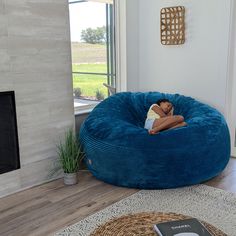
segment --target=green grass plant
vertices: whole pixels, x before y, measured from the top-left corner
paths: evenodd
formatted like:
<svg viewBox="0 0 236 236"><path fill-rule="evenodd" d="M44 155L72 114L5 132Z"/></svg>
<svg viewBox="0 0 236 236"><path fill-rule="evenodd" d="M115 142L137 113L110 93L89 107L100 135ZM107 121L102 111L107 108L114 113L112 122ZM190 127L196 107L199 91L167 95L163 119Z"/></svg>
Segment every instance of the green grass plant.
<svg viewBox="0 0 236 236"><path fill-rule="evenodd" d="M103 93L98 89L96 91L96 96L97 100L104 100L104 98L105 98Z"/></svg>
<svg viewBox="0 0 236 236"><path fill-rule="evenodd" d="M61 140L60 142L57 146L57 151L59 158L60 167L64 170L64 173L74 173L78 171L80 163L84 156L84 153L82 149L81 145L78 141L74 133L71 128L65 135L65 138L63 142Z"/></svg>

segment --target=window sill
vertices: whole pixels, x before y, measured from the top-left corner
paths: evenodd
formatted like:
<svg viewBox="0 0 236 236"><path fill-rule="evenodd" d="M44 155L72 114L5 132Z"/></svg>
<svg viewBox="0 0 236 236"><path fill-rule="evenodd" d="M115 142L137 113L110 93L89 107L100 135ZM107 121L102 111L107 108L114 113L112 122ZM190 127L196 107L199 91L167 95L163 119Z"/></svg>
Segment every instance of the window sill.
<svg viewBox="0 0 236 236"><path fill-rule="evenodd" d="M101 102L96 101L81 99L74 99L74 112L75 116L80 115L87 114L91 112L95 106L99 104Z"/></svg>
<svg viewBox="0 0 236 236"><path fill-rule="evenodd" d="M94 109L92 108L88 109L85 109L75 110L74 114L76 115L74 116L77 116L85 114L88 114Z"/></svg>

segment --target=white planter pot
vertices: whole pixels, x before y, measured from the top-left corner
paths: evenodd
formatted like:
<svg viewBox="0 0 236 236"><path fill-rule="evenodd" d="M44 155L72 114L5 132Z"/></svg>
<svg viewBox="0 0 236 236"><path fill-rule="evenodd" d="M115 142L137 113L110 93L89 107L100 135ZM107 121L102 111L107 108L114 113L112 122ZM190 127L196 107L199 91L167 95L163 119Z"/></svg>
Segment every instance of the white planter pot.
<svg viewBox="0 0 236 236"><path fill-rule="evenodd" d="M67 185L73 185L78 183L78 177L77 173L64 173L64 184Z"/></svg>

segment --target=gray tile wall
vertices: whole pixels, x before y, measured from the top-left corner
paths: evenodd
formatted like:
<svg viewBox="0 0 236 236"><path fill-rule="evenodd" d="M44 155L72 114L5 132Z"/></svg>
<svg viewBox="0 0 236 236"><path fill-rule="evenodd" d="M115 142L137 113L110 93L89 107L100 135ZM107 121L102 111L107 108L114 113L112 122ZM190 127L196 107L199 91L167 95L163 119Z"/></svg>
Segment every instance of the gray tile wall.
<svg viewBox="0 0 236 236"><path fill-rule="evenodd" d="M74 126L74 116L72 91L71 68L70 40L69 31L69 13L67 0L0 0L0 91L14 90L16 97L16 106L17 114L20 151L21 169L0 175L0 196L6 195L13 192L50 180L49 174L56 157L56 144L68 128Z"/></svg>

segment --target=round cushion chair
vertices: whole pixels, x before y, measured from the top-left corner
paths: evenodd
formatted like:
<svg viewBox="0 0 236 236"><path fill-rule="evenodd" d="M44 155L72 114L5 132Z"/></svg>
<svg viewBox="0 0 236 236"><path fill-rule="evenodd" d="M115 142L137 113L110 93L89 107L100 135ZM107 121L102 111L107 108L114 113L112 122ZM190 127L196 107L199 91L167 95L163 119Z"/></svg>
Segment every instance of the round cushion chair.
<svg viewBox="0 0 236 236"><path fill-rule="evenodd" d="M146 189L156 189L171 188L196 184L212 178L219 174L225 167L229 161L230 153L230 140L229 131L225 119L217 110L190 97L183 96L178 94L165 94L157 92L139 93L124 92L111 96L96 106L81 126L80 137L86 156L86 162L89 169L96 178L115 185L122 186ZM163 131L155 135L149 135L147 130L143 128L147 112L151 104L162 98L166 98L170 100L174 106L174 114L182 115L189 126Z"/></svg>

